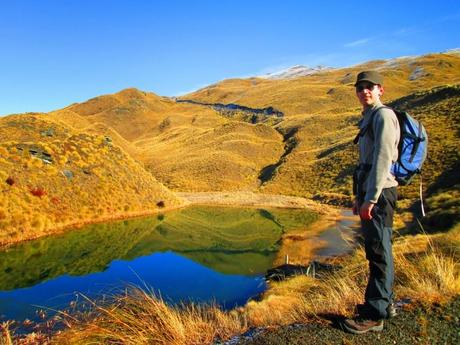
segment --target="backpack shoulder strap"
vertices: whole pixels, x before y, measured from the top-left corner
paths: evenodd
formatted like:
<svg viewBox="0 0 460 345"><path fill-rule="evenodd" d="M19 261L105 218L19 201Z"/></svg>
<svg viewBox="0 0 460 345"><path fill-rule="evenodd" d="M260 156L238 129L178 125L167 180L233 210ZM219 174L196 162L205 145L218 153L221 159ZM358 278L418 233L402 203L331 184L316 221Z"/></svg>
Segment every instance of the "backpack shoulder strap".
<svg viewBox="0 0 460 345"><path fill-rule="evenodd" d="M372 137L373 135L372 125L374 120L375 115L380 109L387 108L393 110L392 108L384 105L384 106L379 107L373 111L371 115L370 114L370 119L367 125L364 127L360 129L359 133L358 133L353 141L354 144L357 144L359 141L360 137L363 137L370 128L370 133Z"/></svg>

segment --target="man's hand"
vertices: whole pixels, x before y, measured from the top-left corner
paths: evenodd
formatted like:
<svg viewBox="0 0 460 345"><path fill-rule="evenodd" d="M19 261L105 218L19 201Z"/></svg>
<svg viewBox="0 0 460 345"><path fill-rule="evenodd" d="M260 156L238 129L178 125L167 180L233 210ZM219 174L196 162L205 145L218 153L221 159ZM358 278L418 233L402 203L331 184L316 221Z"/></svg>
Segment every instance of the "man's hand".
<svg viewBox="0 0 460 345"><path fill-rule="evenodd" d="M368 201L367 201L363 203L360 209L360 213L359 214L361 219L365 220L369 220L373 218L372 217L371 212L374 206L374 204Z"/></svg>

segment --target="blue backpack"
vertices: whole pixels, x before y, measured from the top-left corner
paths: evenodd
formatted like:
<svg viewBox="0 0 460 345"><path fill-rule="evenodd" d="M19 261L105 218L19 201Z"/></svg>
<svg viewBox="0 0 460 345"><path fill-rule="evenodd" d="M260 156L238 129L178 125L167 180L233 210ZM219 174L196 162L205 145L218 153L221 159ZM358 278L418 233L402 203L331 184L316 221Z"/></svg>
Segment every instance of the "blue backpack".
<svg viewBox="0 0 460 345"><path fill-rule="evenodd" d="M416 120L406 112L400 111L388 107L384 107L391 109L396 114L400 127L401 134L398 149L398 160L391 166L391 171L400 185L408 185L416 174L420 174L422 166L427 156L428 138L425 128L420 122ZM371 118L368 125L359 132L354 141L355 145L359 141L359 137L364 135L368 128L370 129L370 134L373 138L372 125L375 113L383 107L380 107L371 114Z"/></svg>

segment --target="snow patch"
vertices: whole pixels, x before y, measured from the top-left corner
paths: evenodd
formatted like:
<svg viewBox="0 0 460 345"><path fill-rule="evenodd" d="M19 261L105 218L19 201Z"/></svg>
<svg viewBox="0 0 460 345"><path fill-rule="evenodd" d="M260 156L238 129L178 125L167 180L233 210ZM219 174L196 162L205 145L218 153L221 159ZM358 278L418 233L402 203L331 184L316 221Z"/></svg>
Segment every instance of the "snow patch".
<svg viewBox="0 0 460 345"><path fill-rule="evenodd" d="M270 79L291 79L316 74L320 72L329 71L333 69L332 67L320 66L322 65L311 68L306 66L300 65L296 65L279 71L258 76L259 78Z"/></svg>
<svg viewBox="0 0 460 345"><path fill-rule="evenodd" d="M460 56L460 48L455 48L447 50L443 53L451 55L455 55Z"/></svg>
<svg viewBox="0 0 460 345"><path fill-rule="evenodd" d="M403 57L399 57L385 60L382 65L376 68L377 70L390 69L397 68L403 65L409 65L414 63L418 57L416 56L401 56Z"/></svg>

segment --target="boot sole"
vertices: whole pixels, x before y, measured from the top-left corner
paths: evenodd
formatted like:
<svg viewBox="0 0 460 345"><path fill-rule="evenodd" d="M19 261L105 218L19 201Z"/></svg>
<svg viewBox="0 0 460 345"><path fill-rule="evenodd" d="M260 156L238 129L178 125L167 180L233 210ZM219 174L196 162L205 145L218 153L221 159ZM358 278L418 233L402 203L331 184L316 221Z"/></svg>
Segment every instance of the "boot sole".
<svg viewBox="0 0 460 345"><path fill-rule="evenodd" d="M350 327L346 325L346 323L342 322L344 323L341 323L343 328L347 331L354 334L363 334L369 332L369 331L378 332L382 331L384 327L383 324L378 326L374 326L369 328L366 330L358 330Z"/></svg>

